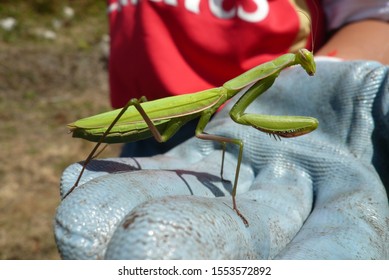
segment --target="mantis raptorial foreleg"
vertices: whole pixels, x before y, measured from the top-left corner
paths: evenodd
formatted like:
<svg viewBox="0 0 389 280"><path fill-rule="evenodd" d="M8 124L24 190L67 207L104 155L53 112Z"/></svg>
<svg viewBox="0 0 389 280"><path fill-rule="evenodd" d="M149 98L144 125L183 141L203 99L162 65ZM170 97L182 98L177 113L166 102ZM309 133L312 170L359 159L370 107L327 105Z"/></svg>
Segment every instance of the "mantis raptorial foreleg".
<svg viewBox="0 0 389 280"><path fill-rule="evenodd" d="M223 151L221 173L223 177L224 155L226 143L232 143L239 146L238 159L232 191L232 198L233 208L247 226L247 221L240 212L237 207L235 199L241 162L243 153L243 142L239 139L233 139L222 136L205 134L204 130L211 117L221 106L244 88L250 86L247 90L231 109L230 116L237 123L250 126L276 137L294 137L311 132L318 126L318 121L312 117L292 116L273 116L244 113L248 106L271 86L282 70L296 64L300 64L311 77L315 72L316 68L312 53L305 49L301 49L295 54L285 54L271 61L258 66L226 82L223 86L189 94L174 96L146 102L144 98L139 100L133 99L123 108L76 121L68 126L73 133L73 137L83 138L91 141L98 142L84 163L83 168L75 184L64 197L71 193L78 184L86 166L92 158L101 143L121 143L141 140L153 136L158 142L165 142L171 137L186 123L195 118L200 117L195 133L198 138L206 140L219 141L222 145Z"/></svg>
<svg viewBox="0 0 389 280"><path fill-rule="evenodd" d="M316 128L317 123L310 117L298 116L281 116L254 114L245 113L245 111L250 104L263 93L272 86L279 73L276 73L263 80L257 82L251 87L247 91L234 105L230 111L230 117L237 123L251 126L261 131L277 137L285 137L287 138L294 137L305 134L310 131L314 127Z"/></svg>

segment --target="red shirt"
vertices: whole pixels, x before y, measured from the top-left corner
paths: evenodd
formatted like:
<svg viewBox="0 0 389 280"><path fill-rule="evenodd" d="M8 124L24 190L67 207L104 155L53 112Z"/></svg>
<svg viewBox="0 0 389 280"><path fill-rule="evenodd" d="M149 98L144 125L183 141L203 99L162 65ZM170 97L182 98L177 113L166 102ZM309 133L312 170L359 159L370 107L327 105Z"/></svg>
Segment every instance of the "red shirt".
<svg viewBox="0 0 389 280"><path fill-rule="evenodd" d="M146 96L149 100L197 91L222 85L226 81L253 67L287 52L292 52L302 47L311 48L312 39L310 26L313 25L315 48L319 47L324 38L324 16L318 6L311 2L305 7L295 7L292 0L140 0L109 0L110 48L109 72L111 101L113 107L123 107L130 98ZM313 20L307 19L308 14Z"/></svg>

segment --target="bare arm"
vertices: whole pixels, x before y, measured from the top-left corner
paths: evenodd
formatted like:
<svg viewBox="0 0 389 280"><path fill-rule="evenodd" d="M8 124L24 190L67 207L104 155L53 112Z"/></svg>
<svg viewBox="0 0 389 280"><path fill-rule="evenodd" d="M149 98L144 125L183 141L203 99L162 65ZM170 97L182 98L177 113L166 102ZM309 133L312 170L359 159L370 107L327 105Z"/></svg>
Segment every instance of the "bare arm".
<svg viewBox="0 0 389 280"><path fill-rule="evenodd" d="M354 23L351 23L339 29L321 49L315 55L327 55L334 52L336 56L344 59L351 60L356 59L375 60L385 64L389 64L389 23L387 22L375 20L365 20Z"/></svg>

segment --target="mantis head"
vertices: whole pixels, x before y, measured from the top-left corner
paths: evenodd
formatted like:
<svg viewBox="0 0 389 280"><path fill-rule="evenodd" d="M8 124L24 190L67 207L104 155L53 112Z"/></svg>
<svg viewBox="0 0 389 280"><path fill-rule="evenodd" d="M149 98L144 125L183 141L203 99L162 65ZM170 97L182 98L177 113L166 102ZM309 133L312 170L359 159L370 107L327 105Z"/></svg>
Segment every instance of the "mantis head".
<svg viewBox="0 0 389 280"><path fill-rule="evenodd" d="M305 70L308 74L308 75L312 76L315 74L316 70L316 66L312 52L309 51L309 50L302 48L304 49L299 49L297 53L296 54L295 60L296 64L300 64Z"/></svg>

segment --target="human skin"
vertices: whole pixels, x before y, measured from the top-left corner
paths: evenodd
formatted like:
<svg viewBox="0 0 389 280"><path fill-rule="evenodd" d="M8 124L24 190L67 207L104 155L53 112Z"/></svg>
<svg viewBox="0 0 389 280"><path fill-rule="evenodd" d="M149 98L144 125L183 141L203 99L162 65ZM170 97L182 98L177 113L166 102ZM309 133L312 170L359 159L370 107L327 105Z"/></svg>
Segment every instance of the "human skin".
<svg viewBox="0 0 389 280"><path fill-rule="evenodd" d="M317 51L316 55L323 55L334 54L334 56L347 60L374 60L385 64L389 64L389 43L388 39L389 33L389 23L387 22L375 20L364 20L353 23L347 24L334 33L332 37L328 41L321 49Z"/></svg>

